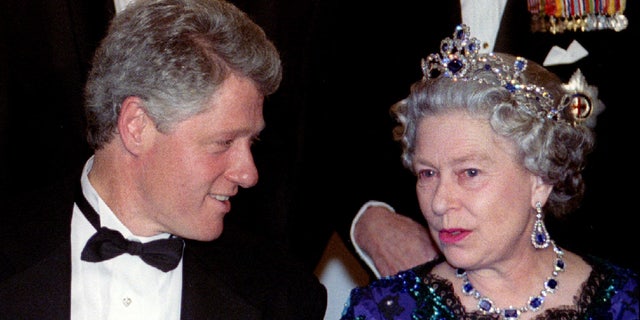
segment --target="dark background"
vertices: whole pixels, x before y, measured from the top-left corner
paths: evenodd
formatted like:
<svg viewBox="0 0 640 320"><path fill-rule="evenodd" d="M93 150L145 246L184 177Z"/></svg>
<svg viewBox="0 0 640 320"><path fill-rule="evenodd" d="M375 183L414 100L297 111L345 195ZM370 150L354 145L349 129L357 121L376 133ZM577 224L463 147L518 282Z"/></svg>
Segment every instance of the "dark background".
<svg viewBox="0 0 640 320"><path fill-rule="evenodd" d="M260 177L258 187L243 191L234 201L229 223L239 223L286 245L313 270L331 233L337 228L343 237L353 216L365 199L387 200L401 211L420 218L415 201L412 176L399 163L400 148L391 138L392 120L388 113L388 106L407 95L409 84L421 77L419 59L437 49L440 39L450 35L460 18L455 5L426 1L397 1L382 7L360 1L232 0L263 27L281 51L284 65L284 78L280 90L265 101L266 128L254 150ZM20 193L28 193L68 174L82 166L90 153L85 143L82 90L93 51L102 37L113 11L111 0L3 0L0 4L0 215L4 203ZM519 54L541 62L552 43L566 47L575 37L590 51L590 55L578 63L590 84L597 85L608 109L598 119L598 144L585 172L587 192L583 207L567 221L550 222L551 235L561 245L582 253L589 252L638 269L637 208L639 172L635 155L638 144L638 110L637 87L631 79L639 75L638 62L631 48L637 36L634 12L636 1L629 1L626 13L630 21L629 29L619 33L611 31L556 35L529 33L525 0L517 0L519 14L505 16L503 44L498 40L498 50ZM551 67L567 80L577 66Z"/></svg>

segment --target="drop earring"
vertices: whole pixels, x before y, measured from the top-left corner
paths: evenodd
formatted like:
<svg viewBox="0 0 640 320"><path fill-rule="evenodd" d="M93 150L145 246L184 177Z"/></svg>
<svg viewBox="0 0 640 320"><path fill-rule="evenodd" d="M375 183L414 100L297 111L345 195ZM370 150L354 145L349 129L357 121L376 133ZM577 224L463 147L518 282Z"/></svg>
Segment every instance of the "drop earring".
<svg viewBox="0 0 640 320"><path fill-rule="evenodd" d="M538 201L535 206L536 214L536 220L531 236L532 245L537 249L542 249L548 247L550 242L550 237L542 219L542 205L540 201Z"/></svg>

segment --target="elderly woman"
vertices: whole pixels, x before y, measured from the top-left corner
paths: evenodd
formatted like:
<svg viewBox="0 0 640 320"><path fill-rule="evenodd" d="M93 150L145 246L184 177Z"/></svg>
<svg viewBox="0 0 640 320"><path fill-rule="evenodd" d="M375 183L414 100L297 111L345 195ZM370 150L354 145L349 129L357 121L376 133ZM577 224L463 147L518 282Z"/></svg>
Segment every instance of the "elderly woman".
<svg viewBox="0 0 640 320"><path fill-rule="evenodd" d="M498 53L478 54L479 40L470 37L468 28L463 25L456 27L453 37L443 40L440 53L431 55L423 61L424 78L412 86L410 95L392 108L400 124L395 133L403 146L403 164L417 176L416 188L421 210L428 223L430 233L443 255L428 263L352 290L341 319L639 319L638 276L632 271L591 256L581 256L558 247L550 237L543 220L545 214L564 215L576 208L583 195L584 187L581 171L594 144L593 128L596 115L605 107L596 97L597 89L588 85L578 70L567 85L544 68L522 58Z"/></svg>

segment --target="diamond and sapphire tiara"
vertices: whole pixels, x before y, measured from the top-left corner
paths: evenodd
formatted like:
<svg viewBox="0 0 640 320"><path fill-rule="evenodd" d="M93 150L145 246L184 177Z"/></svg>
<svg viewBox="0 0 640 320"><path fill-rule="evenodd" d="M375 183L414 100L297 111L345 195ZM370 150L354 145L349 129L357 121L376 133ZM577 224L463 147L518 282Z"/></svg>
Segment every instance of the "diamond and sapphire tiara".
<svg viewBox="0 0 640 320"><path fill-rule="evenodd" d="M563 97L555 102L553 95L543 87L532 83L525 83L523 73L527 68L528 60L518 56L513 63L506 63L500 54L492 53L485 54L479 53L480 41L474 37L470 37L470 31L468 26L463 24L457 26L452 37L442 40L439 53L430 54L427 58L422 60L423 80L444 77L450 78L454 81L475 81L503 87L510 92L519 107L532 115L572 125L584 124L590 127L595 126L595 116L604 110L604 105L597 98L597 87L589 86L579 68L573 75L568 83L561 86L565 93ZM485 76L487 71L494 75L494 80Z"/></svg>

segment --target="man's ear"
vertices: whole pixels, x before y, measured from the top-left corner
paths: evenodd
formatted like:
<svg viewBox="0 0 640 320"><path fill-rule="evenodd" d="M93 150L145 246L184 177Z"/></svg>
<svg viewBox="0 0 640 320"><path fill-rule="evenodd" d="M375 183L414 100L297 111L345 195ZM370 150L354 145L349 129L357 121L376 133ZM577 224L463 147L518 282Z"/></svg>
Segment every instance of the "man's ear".
<svg viewBox="0 0 640 320"><path fill-rule="evenodd" d="M122 102L118 121L118 130L123 146L130 152L137 155L144 147L145 130L154 129L154 125L150 118L148 117L144 108L143 107L143 100L135 96L129 96Z"/></svg>

